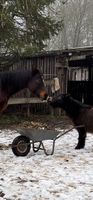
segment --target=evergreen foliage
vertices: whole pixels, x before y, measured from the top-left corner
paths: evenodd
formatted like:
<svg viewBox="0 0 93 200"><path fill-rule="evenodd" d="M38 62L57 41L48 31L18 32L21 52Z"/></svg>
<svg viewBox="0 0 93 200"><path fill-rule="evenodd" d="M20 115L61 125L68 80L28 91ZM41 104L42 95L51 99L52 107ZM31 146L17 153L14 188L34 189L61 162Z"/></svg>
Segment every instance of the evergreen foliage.
<svg viewBox="0 0 93 200"><path fill-rule="evenodd" d="M31 55L36 52L43 50L45 46L45 41L50 38L50 36L57 34L60 28L60 22L56 21L50 17L48 12L49 6L55 2L55 0L5 0L1 0L0 3L0 56L13 54L15 52L26 55Z"/></svg>

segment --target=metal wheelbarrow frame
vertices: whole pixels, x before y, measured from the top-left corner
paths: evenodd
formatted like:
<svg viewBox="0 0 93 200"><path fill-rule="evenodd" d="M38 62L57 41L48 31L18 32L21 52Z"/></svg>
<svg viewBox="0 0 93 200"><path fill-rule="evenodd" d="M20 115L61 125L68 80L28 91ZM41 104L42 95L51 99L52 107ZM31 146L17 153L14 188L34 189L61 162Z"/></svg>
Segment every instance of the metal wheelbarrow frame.
<svg viewBox="0 0 93 200"><path fill-rule="evenodd" d="M71 128L70 129L63 132L55 131L56 130L38 129L18 129L17 131L20 135L15 138L12 143L12 149L13 153L17 156L26 156L29 152L31 147L31 145L34 152L38 152L39 150L43 150L46 155L53 155L55 146L55 141L59 138L67 133L73 129L75 128L73 127ZM44 142L46 140L51 140L52 142L52 147L50 152L48 154L48 152L45 147Z"/></svg>

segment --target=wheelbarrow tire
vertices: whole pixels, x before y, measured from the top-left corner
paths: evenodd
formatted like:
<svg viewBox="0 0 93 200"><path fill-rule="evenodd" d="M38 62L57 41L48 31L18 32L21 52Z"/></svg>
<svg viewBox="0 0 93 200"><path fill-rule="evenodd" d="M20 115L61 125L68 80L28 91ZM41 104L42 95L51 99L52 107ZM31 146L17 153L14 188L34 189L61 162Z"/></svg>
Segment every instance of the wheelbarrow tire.
<svg viewBox="0 0 93 200"><path fill-rule="evenodd" d="M20 135L22 136L18 136L13 140L12 145L12 149L13 153L17 156L26 156L29 152L31 147L30 140L28 137L24 136Z"/></svg>

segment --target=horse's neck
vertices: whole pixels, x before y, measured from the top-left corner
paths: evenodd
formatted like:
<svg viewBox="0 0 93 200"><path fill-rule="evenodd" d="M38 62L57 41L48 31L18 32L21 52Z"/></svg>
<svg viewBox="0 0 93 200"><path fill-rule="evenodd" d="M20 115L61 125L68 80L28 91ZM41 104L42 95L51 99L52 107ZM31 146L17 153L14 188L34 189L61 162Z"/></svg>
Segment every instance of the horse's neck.
<svg viewBox="0 0 93 200"><path fill-rule="evenodd" d="M73 99L71 98L67 99L65 100L67 101L64 101L63 109L65 110L69 117L73 119L77 118L79 114L82 107L83 107L82 104L81 104Z"/></svg>
<svg viewBox="0 0 93 200"><path fill-rule="evenodd" d="M19 73L10 74L10 78L9 76L7 80L7 85L8 95L10 96L25 88L27 88L28 80L29 82L30 73L28 72L23 71L25 72L17 72Z"/></svg>

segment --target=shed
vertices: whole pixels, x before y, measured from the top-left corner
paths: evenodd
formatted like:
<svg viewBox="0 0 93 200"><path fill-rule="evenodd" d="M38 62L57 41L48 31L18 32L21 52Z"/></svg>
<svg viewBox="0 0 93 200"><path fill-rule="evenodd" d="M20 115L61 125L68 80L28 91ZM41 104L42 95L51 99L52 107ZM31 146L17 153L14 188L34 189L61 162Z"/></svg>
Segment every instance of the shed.
<svg viewBox="0 0 93 200"><path fill-rule="evenodd" d="M58 76L60 83L60 90L59 92L67 93L68 92L69 93L75 98L85 103L87 103L93 105L93 47L77 47L79 48L63 49L65 50L46 51L32 55L33 56L22 56L15 59L17 60L13 63L10 62L9 69L7 70L18 70L31 69L35 67L36 67L41 70L44 75L44 78L46 82L49 95L51 95L51 81L54 77ZM50 110L48 110L47 105L43 104L41 104L41 101L31 96L27 90L23 90L11 98L9 102L9 105L15 105L16 108L18 104L20 106L23 108L26 105L30 105L28 106L29 108L31 104L31 112L35 112L35 110L41 111L42 109L45 113Z"/></svg>

